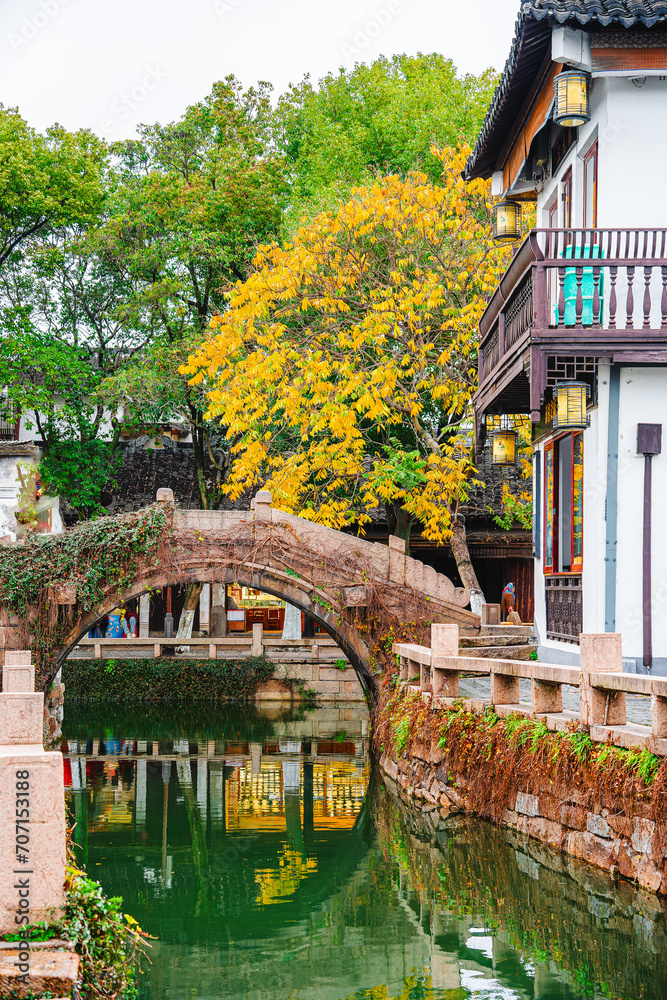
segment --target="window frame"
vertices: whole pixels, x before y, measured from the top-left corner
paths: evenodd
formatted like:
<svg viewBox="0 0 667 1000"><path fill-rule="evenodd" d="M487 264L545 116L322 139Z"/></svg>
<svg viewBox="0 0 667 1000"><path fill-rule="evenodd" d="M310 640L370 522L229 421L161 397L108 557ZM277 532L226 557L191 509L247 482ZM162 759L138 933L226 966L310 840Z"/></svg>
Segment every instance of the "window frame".
<svg viewBox="0 0 667 1000"><path fill-rule="evenodd" d="M571 165L562 177L560 184L560 198L562 206L562 229L571 229L573 216L573 170Z"/></svg>
<svg viewBox="0 0 667 1000"><path fill-rule="evenodd" d="M544 556L543 573L548 576L559 576L580 575L583 571L583 474L584 470L583 430L565 433L555 437L544 446L544 481L543 492ZM570 568L566 570L559 569L561 561L560 554L560 465L559 442L568 437L571 438L570 474L570 536L569 540ZM575 438L580 438L581 446L580 464L581 468L580 496L581 518L581 555L575 563L575 495L577 487L575 476ZM549 534L551 534L551 561L547 563ZM548 464L550 460L552 468L552 483L549 489Z"/></svg>
<svg viewBox="0 0 667 1000"><path fill-rule="evenodd" d="M598 187L599 153L598 141L597 138L583 158L583 218L584 228L589 229L596 229L598 220ZM593 169L592 188L593 194L592 217L589 222L588 187L589 170Z"/></svg>

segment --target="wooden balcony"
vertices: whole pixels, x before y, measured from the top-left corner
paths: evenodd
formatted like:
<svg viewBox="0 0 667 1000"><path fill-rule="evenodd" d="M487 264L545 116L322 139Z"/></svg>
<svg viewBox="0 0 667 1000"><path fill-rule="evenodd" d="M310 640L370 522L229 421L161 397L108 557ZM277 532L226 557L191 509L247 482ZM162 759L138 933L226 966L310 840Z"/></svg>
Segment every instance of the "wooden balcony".
<svg viewBox="0 0 667 1000"><path fill-rule="evenodd" d="M611 229L534 230L524 240L500 283L480 322L479 388L474 401L477 420L486 414L529 413L537 421L547 387L567 378L589 377L601 360L617 363L667 363L667 230Z"/></svg>

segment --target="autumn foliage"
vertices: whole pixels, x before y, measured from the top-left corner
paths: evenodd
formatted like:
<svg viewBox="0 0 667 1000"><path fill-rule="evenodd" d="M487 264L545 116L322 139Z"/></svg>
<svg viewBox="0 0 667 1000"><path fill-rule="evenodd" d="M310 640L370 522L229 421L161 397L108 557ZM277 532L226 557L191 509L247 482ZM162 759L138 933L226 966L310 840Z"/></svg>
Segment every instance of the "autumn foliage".
<svg viewBox="0 0 667 1000"><path fill-rule="evenodd" d="M331 526L368 521L371 510L382 503L422 522L427 536L440 542L449 536L451 521L474 473L470 456L470 401L476 385L478 321L507 261L507 252L492 245L489 189L483 181L466 184L460 176L469 149L435 151L443 166L442 184L434 186L423 173L384 177L358 190L337 210L323 213L299 230L292 245L261 247L249 279L233 288L227 312L212 319L210 336L182 370L207 391L209 419L219 421L232 445L233 459L224 490L236 498L250 485L262 483L272 490L276 505Z"/></svg>

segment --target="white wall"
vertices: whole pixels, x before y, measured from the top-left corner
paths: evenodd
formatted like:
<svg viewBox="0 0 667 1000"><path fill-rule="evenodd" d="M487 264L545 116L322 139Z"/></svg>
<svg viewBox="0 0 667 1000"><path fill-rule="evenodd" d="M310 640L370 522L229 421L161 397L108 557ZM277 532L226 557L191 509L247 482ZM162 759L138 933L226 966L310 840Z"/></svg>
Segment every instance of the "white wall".
<svg viewBox="0 0 667 1000"><path fill-rule="evenodd" d="M583 226L583 155L597 137L599 151L598 174L598 227L641 228L667 227L667 189L663 177L663 165L667 156L667 80L649 76L641 87L635 86L631 79L623 77L597 77L591 83L591 121L580 128L577 142L567 155L554 177L549 178L538 198L538 226L548 227L546 208L559 191L560 183L569 167L573 167L573 222L576 228Z"/></svg>
<svg viewBox="0 0 667 1000"><path fill-rule="evenodd" d="M653 459L652 578L653 614L653 650L655 659L667 659L667 517L665 513L665 498L667 494L667 367L622 368L620 380L617 581L616 620L618 630L623 633L623 655L642 659L642 567L644 458L636 453L638 423L663 423L664 453Z"/></svg>

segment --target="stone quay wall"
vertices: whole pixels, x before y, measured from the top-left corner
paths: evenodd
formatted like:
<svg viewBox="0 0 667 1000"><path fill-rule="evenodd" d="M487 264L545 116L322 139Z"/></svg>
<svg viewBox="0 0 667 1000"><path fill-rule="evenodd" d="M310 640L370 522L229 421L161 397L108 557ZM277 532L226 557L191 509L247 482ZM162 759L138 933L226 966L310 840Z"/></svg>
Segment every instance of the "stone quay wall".
<svg viewBox="0 0 667 1000"><path fill-rule="evenodd" d="M604 869L614 876L627 878L652 891L667 895L667 857L656 858L655 841L656 822L648 816L651 806L638 801L632 813L625 809L616 812L599 803L591 809L583 796L574 789L554 788L546 777L542 783L538 772L529 790L520 790L508 797L499 825L536 839L559 851ZM438 809L444 819L457 810L475 813L468 800L467 790L470 783L467 775L445 771L436 763L412 755L395 761L385 754L380 761L381 768L410 798Z"/></svg>

